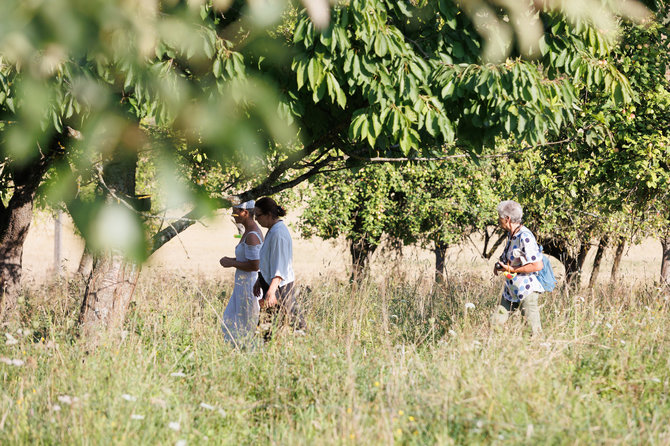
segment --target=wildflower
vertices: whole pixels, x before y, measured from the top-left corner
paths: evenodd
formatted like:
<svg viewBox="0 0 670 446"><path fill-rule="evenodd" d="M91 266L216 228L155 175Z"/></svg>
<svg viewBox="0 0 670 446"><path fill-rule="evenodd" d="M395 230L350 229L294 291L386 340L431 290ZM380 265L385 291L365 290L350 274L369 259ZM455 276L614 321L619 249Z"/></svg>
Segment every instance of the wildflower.
<svg viewBox="0 0 670 446"><path fill-rule="evenodd" d="M482 427L483 429L484 424L485 423L481 420L478 420L476 424L477 428L481 429Z"/></svg>
<svg viewBox="0 0 670 446"><path fill-rule="evenodd" d="M661 380L655 377L651 378L650 377L650 381L657 383L661 383Z"/></svg>
<svg viewBox="0 0 670 446"><path fill-rule="evenodd" d="M548 342L544 342L540 344L543 347L550 348L551 346L552 345Z"/></svg>
<svg viewBox="0 0 670 446"><path fill-rule="evenodd" d="M131 395L127 394L122 394L121 397L122 398L127 401L132 402L132 401L136 401L137 398Z"/></svg>
<svg viewBox="0 0 670 446"><path fill-rule="evenodd" d="M457 334L453 329L449 329L448 333L452 336L455 336L453 337L457 336Z"/></svg>
<svg viewBox="0 0 670 446"><path fill-rule="evenodd" d="M187 444L186 440L182 439L179 439L175 444L175 446L186 446Z"/></svg>
<svg viewBox="0 0 670 446"><path fill-rule="evenodd" d="M171 422L168 424L168 428L172 429L170 430L179 431L180 429L180 423L178 422Z"/></svg>
<svg viewBox="0 0 670 446"><path fill-rule="evenodd" d="M223 417L224 417L228 414L223 409L219 408L218 413Z"/></svg>
<svg viewBox="0 0 670 446"><path fill-rule="evenodd" d="M213 410L215 407L211 405L204 402L201 402L200 405L200 407L208 410Z"/></svg>
<svg viewBox="0 0 670 446"><path fill-rule="evenodd" d="M614 327L609 323L607 323L605 324L608 329L612 329Z"/></svg>
<svg viewBox="0 0 670 446"><path fill-rule="evenodd" d="M623 346L624 345L627 343L623 340L620 340L620 342Z"/></svg>
<svg viewBox="0 0 670 446"><path fill-rule="evenodd" d="M131 417L132 420L143 420L145 418L144 415L136 414L132 414Z"/></svg>
<svg viewBox="0 0 670 446"><path fill-rule="evenodd" d="M23 366L25 362L23 360L19 359L11 359L3 357L0 357L0 362L4 363L8 365L12 365L18 367Z"/></svg>
<svg viewBox="0 0 670 446"><path fill-rule="evenodd" d="M174 377L183 377L187 376L182 372L181 371L177 372L171 373L171 376Z"/></svg>
<svg viewBox="0 0 670 446"><path fill-rule="evenodd" d="M396 431L396 434L400 436L401 434L402 436L402 429L398 428Z"/></svg>
<svg viewBox="0 0 670 446"><path fill-rule="evenodd" d="M57 412L61 410L61 406L57 404L54 404L52 407L52 411Z"/></svg>
<svg viewBox="0 0 670 446"><path fill-rule="evenodd" d="M64 404L71 405L72 405L78 402L80 400L76 397L72 397L68 395L61 395L57 397L58 401Z"/></svg>
<svg viewBox="0 0 670 446"><path fill-rule="evenodd" d="M353 434L350 434L350 439L353 439L351 440L355 439L355 434L351 433Z"/></svg>
<svg viewBox="0 0 670 446"><path fill-rule="evenodd" d="M481 346L481 342L477 340L474 340L473 342L473 346L476 347L477 347Z"/></svg>
<svg viewBox="0 0 670 446"><path fill-rule="evenodd" d="M379 387L380 385L379 381L375 381L374 384L375 387Z"/></svg>
<svg viewBox="0 0 670 446"><path fill-rule="evenodd" d="M415 419L413 416L409 416L408 419L411 423L412 422L416 420Z"/></svg>
<svg viewBox="0 0 670 446"><path fill-rule="evenodd" d="M7 345L13 345L18 344L19 341L10 334L12 333L5 333L6 339L7 337L6 344Z"/></svg>
<svg viewBox="0 0 670 446"><path fill-rule="evenodd" d="M465 308L468 309L475 309L475 305L473 303L469 302L468 301L465 305Z"/></svg>
<svg viewBox="0 0 670 446"><path fill-rule="evenodd" d="M403 410L399 410L398 413L399 416L401 416L405 413L404 412Z"/></svg>
<svg viewBox="0 0 670 446"><path fill-rule="evenodd" d="M348 408L347 409L347 413L350 414L352 413L352 408L350 407Z"/></svg>

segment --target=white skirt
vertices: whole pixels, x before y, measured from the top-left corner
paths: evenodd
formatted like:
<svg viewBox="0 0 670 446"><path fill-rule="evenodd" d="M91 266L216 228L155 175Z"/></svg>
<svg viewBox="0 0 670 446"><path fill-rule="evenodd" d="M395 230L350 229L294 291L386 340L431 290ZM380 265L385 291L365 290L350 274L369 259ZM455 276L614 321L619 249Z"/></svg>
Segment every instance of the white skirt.
<svg viewBox="0 0 670 446"><path fill-rule="evenodd" d="M232 294L223 314L222 330L226 341L235 347L242 347L246 346L253 340L258 322L260 309L258 299L253 294L253 288L258 276L258 272L248 272L237 269L235 275L235 285Z"/></svg>

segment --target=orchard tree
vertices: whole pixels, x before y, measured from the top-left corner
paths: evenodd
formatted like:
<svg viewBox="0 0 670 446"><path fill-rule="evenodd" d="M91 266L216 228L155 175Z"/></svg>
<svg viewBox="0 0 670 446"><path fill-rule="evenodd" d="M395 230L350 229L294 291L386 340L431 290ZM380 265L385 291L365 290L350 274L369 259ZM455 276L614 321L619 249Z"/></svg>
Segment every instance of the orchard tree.
<svg viewBox="0 0 670 446"><path fill-rule="evenodd" d="M446 249L465 240L472 234L484 231L496 223L495 206L509 189L510 163L498 163L499 156L488 152L477 164L468 157L450 157L437 162L415 162L370 164L356 171L345 170L317 177L306 192L306 208L302 215L301 228L304 237L318 236L324 239L346 238L350 247L354 270L361 269L385 236L396 246L417 244L430 249L435 253L435 270L438 281L444 277ZM489 238L483 254L493 250L501 243L502 237L491 247L489 243L493 234L486 232Z"/></svg>
<svg viewBox="0 0 670 446"><path fill-rule="evenodd" d="M601 74L608 92L627 92L627 83L613 67L597 65L599 52L608 52L610 37L601 31L614 23L613 16L593 7L576 17L562 15L552 2L520 8L508 3L501 7L485 2L395 2L379 0L356 0L334 6L328 22L324 1L306 1L308 13L301 12L268 31L259 29L258 23L273 24L281 16L257 3L180 1L139 3L69 0L35 3L12 0L0 5L1 133L5 197L22 181L19 172L33 161L56 159L49 150L63 151L51 199L65 201L87 242L108 260L96 263L81 315L93 330L122 321L139 268L128 264L121 254L135 253L139 261L193 223L194 219L225 202L213 198L206 187L177 181L175 157L179 147L225 166L240 152L268 168L255 178L240 164L229 190L244 200L294 185L348 158L428 154L447 143L475 152L499 135L537 143L575 117L576 88L567 75L588 83ZM150 146L158 155L165 187L174 204L193 203L193 211L155 235L152 246L143 248L145 215L134 211L134 153ZM89 202L77 200L77 180L83 176L94 176L100 184L100 197ZM537 62L523 60L538 53L527 33L514 33L515 29L532 30L540 42L560 40L561 45L541 45L543 58ZM15 249L6 251L15 259L1 264L14 271L1 275L16 284L21 261ZM289 68L279 56L286 50L293 57ZM8 201L7 216L21 207ZM15 296L5 293L2 301L15 301ZM23 242L9 234L16 247ZM583 2L585 8L600 2ZM5 291L14 288L2 281Z"/></svg>
<svg viewBox="0 0 670 446"><path fill-rule="evenodd" d="M668 171L668 127L659 123L670 122L669 85L666 75L670 51L667 28L659 21L640 26L624 25L620 43L612 54L600 62L604 65L612 65L630 81L630 99L625 91L617 92L614 100L601 92L584 87L581 96L581 110L574 128L566 127L561 133L569 142L545 149L516 189L529 209L547 253L559 258L565 267L568 279L576 282L583 268L584 260L594 240L599 246L597 259L601 258L606 245L612 244L617 246L613 276L616 270L625 245L651 229L649 222L667 199ZM668 14L667 8L657 12L662 18Z"/></svg>

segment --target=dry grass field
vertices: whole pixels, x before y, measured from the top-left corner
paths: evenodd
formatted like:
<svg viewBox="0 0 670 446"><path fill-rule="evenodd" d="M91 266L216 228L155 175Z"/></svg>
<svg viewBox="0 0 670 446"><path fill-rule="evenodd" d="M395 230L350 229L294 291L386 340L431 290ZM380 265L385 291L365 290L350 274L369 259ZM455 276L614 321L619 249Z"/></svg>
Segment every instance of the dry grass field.
<svg viewBox="0 0 670 446"><path fill-rule="evenodd" d="M543 336L531 338L522 318L516 315L500 330L491 329L488 319L500 295L500 282L489 277L487 263L480 260L469 245L449 250L450 278L445 286L433 285L430 253L410 249L399 263L377 255L370 278L349 283L343 249L323 242L296 240L296 269L306 287L301 295L309 328L304 336L281 330L273 340L252 350L238 351L223 343L218 321L230 291L232 272L218 268L217 257L232 253L234 228L224 215L202 227L192 228L160 252L145 268L121 336L106 339L94 350L86 350L77 337L76 322L81 295L81 280L52 281L48 266L53 259L53 224L43 215L31 231L26 250L26 291L20 302L22 326L5 328L0 350L0 444L308 444L670 444L670 336L670 293L652 284L658 258L653 242L632 248L624 260L626 279L614 285L604 282L589 292L554 292L542 298ZM72 275L81 254L81 243L69 233L64 244L67 271Z"/></svg>

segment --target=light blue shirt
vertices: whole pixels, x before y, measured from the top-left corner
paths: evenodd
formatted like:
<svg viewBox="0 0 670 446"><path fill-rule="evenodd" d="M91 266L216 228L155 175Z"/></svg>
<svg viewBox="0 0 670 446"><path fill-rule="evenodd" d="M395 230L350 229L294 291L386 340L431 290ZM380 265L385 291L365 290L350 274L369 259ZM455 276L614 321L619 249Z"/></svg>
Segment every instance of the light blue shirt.
<svg viewBox="0 0 670 446"><path fill-rule="evenodd" d="M507 263L514 267L519 267L542 259L542 255L536 240L534 236L528 228L523 225L513 237L509 238L508 242L500 258L501 263ZM519 273L514 278L505 280L505 286L503 292L503 297L510 302L518 302L533 292L544 292L545 290L537 279L537 273Z"/></svg>
<svg viewBox="0 0 670 446"><path fill-rule="evenodd" d="M284 222L280 220L271 227L268 231L260 251L260 271L265 281L269 284L273 278L278 276L282 278L279 286L283 286L295 280L293 265L292 239L288 229Z"/></svg>

